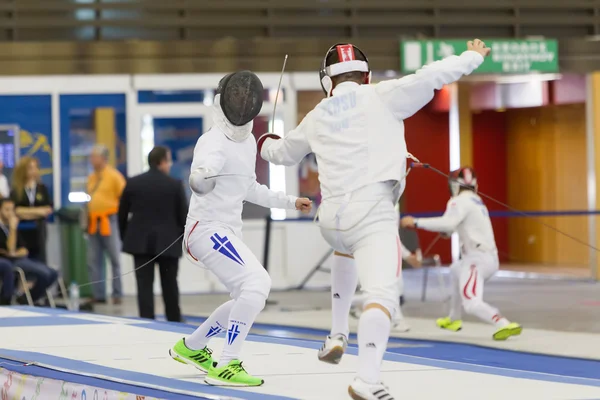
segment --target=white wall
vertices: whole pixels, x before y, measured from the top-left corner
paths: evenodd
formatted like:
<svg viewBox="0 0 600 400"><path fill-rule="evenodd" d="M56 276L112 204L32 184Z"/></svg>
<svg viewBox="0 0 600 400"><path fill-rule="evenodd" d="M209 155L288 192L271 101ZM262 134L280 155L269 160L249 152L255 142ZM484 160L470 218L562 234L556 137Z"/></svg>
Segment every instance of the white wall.
<svg viewBox="0 0 600 400"><path fill-rule="evenodd" d="M269 272L273 281L273 290L279 290L293 288L300 283L329 249L329 247L321 235L318 226L311 221L273 221L272 226L269 265ZM193 264L184 257L180 260L178 281L181 294L189 294L215 292L226 292L225 288L217 281L212 273L198 266ZM262 263L263 258L265 229L265 222L261 220L251 220L245 222L243 231L244 241ZM131 256L123 254L121 258L122 262L122 274L128 274L123 277L123 289L125 295L136 295L135 277L133 272L133 260ZM325 287L329 285L329 274L319 272L308 282L307 287ZM155 294L160 294L160 281L157 269L154 287ZM324 264L325 268L331 266L331 257ZM106 277L111 278L110 267ZM106 289L111 292L109 282Z"/></svg>
<svg viewBox="0 0 600 400"><path fill-rule="evenodd" d="M0 95L48 94L52 96L52 121L54 184L54 204L57 209L61 207L61 178L60 129L59 99L62 94L122 93L126 94L127 110L127 158L129 175L140 173L143 166L141 148L140 116L148 105L137 104L137 90L154 90L207 89L214 88L224 73L212 74L123 75L67 76L0 77ZM274 221L272 230L269 268L273 281L273 289L285 289L299 284L328 249L316 225L311 222L286 221L282 222ZM277 105L277 114L282 113L286 131L297 125L296 90L321 90L317 73L285 73L282 82L282 90L286 91L285 101ZM180 264L179 281L182 294L225 290L210 273L192 264L185 257ZM244 228L244 240L257 257L262 261L264 241L264 221L248 221ZM59 268L62 263L59 225L50 223L48 238L48 263ZM124 293L133 296L136 290L132 258L126 255L122 255L122 266ZM290 166L286 171L286 192L298 195L298 169ZM265 88L276 89L280 77L280 73L260 73ZM323 286L329 283L329 274L319 273L309 282L309 286ZM175 109L174 114L182 113L182 107L190 108L189 104L178 105L168 104L159 107ZM159 293L160 283L157 272L155 291ZM287 212L288 218L296 216L297 212ZM108 267L107 276L110 285L111 272ZM271 103L265 113L272 113ZM192 109L190 113L198 113L201 109Z"/></svg>

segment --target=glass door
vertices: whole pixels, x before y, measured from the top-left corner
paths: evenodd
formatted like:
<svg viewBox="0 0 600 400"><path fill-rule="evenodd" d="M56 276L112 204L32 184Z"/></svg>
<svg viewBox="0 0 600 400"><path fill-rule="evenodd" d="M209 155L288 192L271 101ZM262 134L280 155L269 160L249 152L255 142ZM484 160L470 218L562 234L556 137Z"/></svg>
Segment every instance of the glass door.
<svg viewBox="0 0 600 400"><path fill-rule="evenodd" d="M171 150L173 161L171 176L187 184L195 145L199 137L210 128L211 119L206 116L210 114L209 108L202 104L193 104L188 103L175 108L173 104L163 105L144 105L138 106L137 120L139 124L140 144L140 160L142 173L149 169L147 158L148 154L154 146L165 146ZM188 185L184 184L187 195L191 195Z"/></svg>

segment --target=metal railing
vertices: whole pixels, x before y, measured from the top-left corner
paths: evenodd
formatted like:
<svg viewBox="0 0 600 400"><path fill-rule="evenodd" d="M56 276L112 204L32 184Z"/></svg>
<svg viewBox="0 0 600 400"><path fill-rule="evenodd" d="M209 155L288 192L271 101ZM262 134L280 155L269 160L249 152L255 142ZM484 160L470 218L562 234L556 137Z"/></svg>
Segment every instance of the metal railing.
<svg viewBox="0 0 600 400"><path fill-rule="evenodd" d="M337 41L351 41L368 52L371 65L378 71L398 69L400 64L399 40L405 38L505 38L538 35L559 39L559 58L561 71L586 72L600 70L600 0L319 0L12 0L0 0L0 75L159 73L221 72L242 69L261 71L280 71L282 55L290 54L287 71L313 71L317 69L325 50Z"/></svg>
<svg viewBox="0 0 600 400"><path fill-rule="evenodd" d="M204 0L0 0L0 21L3 33L0 40L16 41L47 40L110 40L121 39L178 40L211 39L225 37L301 38L306 37L395 37L402 36L453 37L473 36L518 37L530 35L543 35L553 37L578 37L600 34L600 1L592 0L394 0Z"/></svg>

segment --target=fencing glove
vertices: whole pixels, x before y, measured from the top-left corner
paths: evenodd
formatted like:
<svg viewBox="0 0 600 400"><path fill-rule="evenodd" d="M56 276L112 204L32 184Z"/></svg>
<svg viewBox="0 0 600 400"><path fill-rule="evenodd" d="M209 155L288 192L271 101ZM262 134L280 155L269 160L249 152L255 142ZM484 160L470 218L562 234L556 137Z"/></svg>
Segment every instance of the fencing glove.
<svg viewBox="0 0 600 400"><path fill-rule="evenodd" d="M202 167L192 171L189 178L189 183L190 187L194 194L201 196L205 196L213 190L216 185L216 179L207 179L207 177L214 175L211 170L207 168Z"/></svg>

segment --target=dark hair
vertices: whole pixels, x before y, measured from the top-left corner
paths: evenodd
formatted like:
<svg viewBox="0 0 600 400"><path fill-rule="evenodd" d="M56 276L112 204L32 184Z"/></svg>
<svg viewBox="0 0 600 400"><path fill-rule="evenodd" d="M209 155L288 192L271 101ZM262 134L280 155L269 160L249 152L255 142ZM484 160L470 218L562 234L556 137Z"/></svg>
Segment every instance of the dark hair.
<svg viewBox="0 0 600 400"><path fill-rule="evenodd" d="M366 73L358 71L352 71L335 76L331 78L334 85L347 81L351 81L359 83L363 83L365 74ZM327 57L326 62L326 66L330 66L340 62L338 52L333 50ZM355 59L359 61L367 61L363 54L355 48L354 55Z"/></svg>
<svg viewBox="0 0 600 400"><path fill-rule="evenodd" d="M157 168L162 162L167 160L167 157L170 151L167 147L161 146L155 146L148 155L148 163L151 168Z"/></svg>

